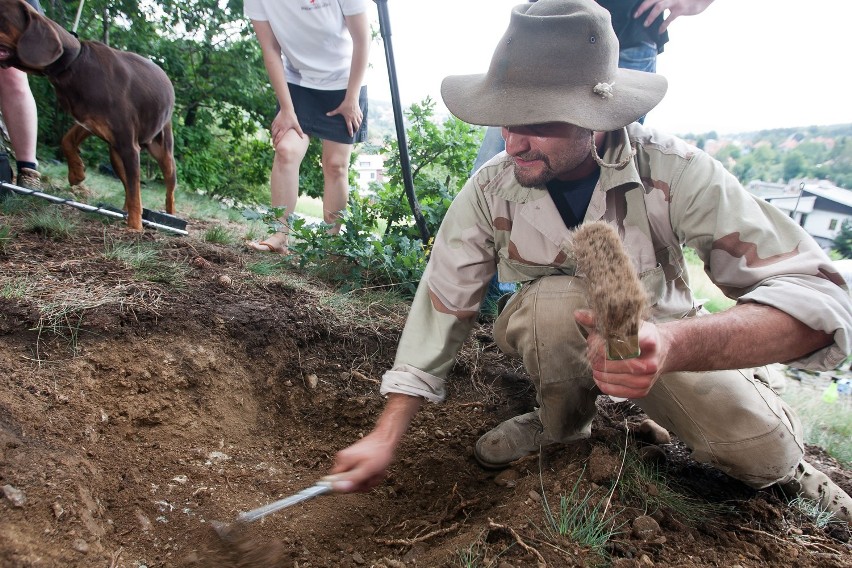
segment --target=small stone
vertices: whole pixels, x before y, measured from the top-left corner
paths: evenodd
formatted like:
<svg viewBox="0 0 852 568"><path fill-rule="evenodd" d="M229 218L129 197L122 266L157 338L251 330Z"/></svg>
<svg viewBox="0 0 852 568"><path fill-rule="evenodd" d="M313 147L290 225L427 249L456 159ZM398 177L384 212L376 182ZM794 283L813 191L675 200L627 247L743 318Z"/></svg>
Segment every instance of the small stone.
<svg viewBox="0 0 852 568"><path fill-rule="evenodd" d="M643 566L653 566L655 565L652 559L646 554L642 554L642 555L639 560L639 563Z"/></svg>
<svg viewBox="0 0 852 568"><path fill-rule="evenodd" d="M13 506L19 508L23 507L26 502L26 497L24 492L16 488L11 485L4 485L2 489L5 496L11 502Z"/></svg>
<svg viewBox="0 0 852 568"><path fill-rule="evenodd" d="M226 287L230 287L232 283L232 279L227 275L222 274L218 278L218 282L221 286Z"/></svg>
<svg viewBox="0 0 852 568"><path fill-rule="evenodd" d="M364 559L358 552L354 552L351 557L352 557L353 562L354 562L359 565L361 565L365 564L365 560Z"/></svg>
<svg viewBox="0 0 852 568"><path fill-rule="evenodd" d="M667 430L650 419L645 419L640 424L638 428L640 432L646 436L651 442L658 445L671 443L671 438L670 434Z"/></svg>
<svg viewBox="0 0 852 568"><path fill-rule="evenodd" d="M85 540L81 539L75 539L72 544L72 548L78 552L86 555L89 551L89 545Z"/></svg>
<svg viewBox="0 0 852 568"><path fill-rule="evenodd" d="M317 388L318 384L318 376L315 374L311 374L306 377L308 388L313 389Z"/></svg>
<svg viewBox="0 0 852 568"><path fill-rule="evenodd" d="M52 509L55 517L56 519L60 519L64 514L65 513L64 509L60 503L56 502L55 501L52 505Z"/></svg>
<svg viewBox="0 0 852 568"><path fill-rule="evenodd" d="M494 482L496 484L499 486L511 487L515 487L518 479L519 479L519 473L513 469L508 469L501 472L495 477Z"/></svg>
<svg viewBox="0 0 852 568"><path fill-rule="evenodd" d="M649 516L640 516L635 518L632 524L632 534L635 538L646 541L654 540L661 532L661 529L656 520Z"/></svg>
<svg viewBox="0 0 852 568"><path fill-rule="evenodd" d="M541 497L536 491L532 490L528 493L531 500L537 503L541 501Z"/></svg>

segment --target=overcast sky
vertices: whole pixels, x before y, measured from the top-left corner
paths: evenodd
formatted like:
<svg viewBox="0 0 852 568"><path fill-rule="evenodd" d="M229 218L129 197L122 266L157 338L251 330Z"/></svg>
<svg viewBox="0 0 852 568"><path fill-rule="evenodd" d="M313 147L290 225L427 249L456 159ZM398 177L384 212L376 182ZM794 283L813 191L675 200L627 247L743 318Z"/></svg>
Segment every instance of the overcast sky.
<svg viewBox="0 0 852 568"><path fill-rule="evenodd" d="M678 18L669 28L670 41L658 59L658 71L670 81L667 96L648 116L646 123L674 134L699 133L714 130L721 134L782 127L852 123L852 65L849 60L852 19L852 0L717 0L701 15ZM431 94L443 111L439 86L446 75L486 72L495 46L506 29L512 7L524 2L517 0L387 0L400 96L403 108ZM383 44L373 43L368 81L371 99L391 100ZM375 4L371 3L374 25L378 31L378 17Z"/></svg>

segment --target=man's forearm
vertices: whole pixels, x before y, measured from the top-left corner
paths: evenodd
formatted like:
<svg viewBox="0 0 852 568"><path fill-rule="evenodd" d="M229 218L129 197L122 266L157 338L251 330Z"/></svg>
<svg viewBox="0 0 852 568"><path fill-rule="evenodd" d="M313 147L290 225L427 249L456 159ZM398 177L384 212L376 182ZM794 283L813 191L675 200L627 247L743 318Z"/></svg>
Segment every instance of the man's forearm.
<svg viewBox="0 0 852 568"><path fill-rule="evenodd" d="M754 367L777 362L783 362L797 359L827 346L833 342L832 335L811 328L782 311L762 304L748 303L734 306L726 311L706 316L684 319L657 325L661 339L666 343L665 358L660 372L723 370Z"/></svg>
<svg viewBox="0 0 852 568"><path fill-rule="evenodd" d="M395 393L390 393L387 398L387 403L374 428L373 433L384 438L395 447L399 442L407 430L410 423L422 404L424 398Z"/></svg>

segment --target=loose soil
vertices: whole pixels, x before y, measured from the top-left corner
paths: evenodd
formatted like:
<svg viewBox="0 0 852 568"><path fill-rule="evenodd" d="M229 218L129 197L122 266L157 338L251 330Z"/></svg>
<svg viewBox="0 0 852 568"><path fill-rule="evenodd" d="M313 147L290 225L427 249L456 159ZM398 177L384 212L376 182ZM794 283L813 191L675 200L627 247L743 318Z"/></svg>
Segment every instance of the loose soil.
<svg viewBox="0 0 852 568"><path fill-rule="evenodd" d="M391 365L406 306L390 307L352 295L342 296L297 272L271 277L256 276L247 267L270 256L204 241L205 223L191 223L188 238L148 231L139 236L71 210L79 228L73 236L58 240L24 230L21 216L0 215L0 224L13 229L0 257L0 567L405 567L484 566L852 567L847 527L820 527L790 507L776 490L754 491L708 467L695 463L679 441L654 446L638 427L644 417L634 406L601 398L593 438L522 460L504 472L483 471L471 457L476 438L502 420L533 408L533 391L518 362L504 357L492 343L489 322L481 321L452 371L447 402L425 407L415 420L384 483L368 494L325 495L273 514L247 526L235 523L238 514L297 492L327 473L337 452L369 431L383 406L378 380ZM591 496L588 506L613 517L617 532L599 553L547 530L545 502L557 513L560 497L570 494L579 478L578 493ZM183 277L179 284L147 281L124 263L104 257L105 246L135 242L160 245L160 253ZM622 462L625 452L642 454L659 468L661 480L630 491ZM809 448L813 463L852 493L852 474L816 448ZM703 512L691 516L650 498L676 490Z"/></svg>

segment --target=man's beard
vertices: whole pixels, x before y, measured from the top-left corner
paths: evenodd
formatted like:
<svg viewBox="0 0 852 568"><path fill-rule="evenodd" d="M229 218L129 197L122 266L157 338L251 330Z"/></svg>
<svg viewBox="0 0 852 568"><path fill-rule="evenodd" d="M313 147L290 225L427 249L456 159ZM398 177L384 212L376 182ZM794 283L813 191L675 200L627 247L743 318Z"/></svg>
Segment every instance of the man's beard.
<svg viewBox="0 0 852 568"><path fill-rule="evenodd" d="M516 156L525 161L538 160L543 164L543 168L535 172L528 169L519 167L515 161L514 166L514 174L517 181L522 187L532 188L533 187L539 187L544 185L556 177L556 173L552 170L548 158L542 154L531 154Z"/></svg>

